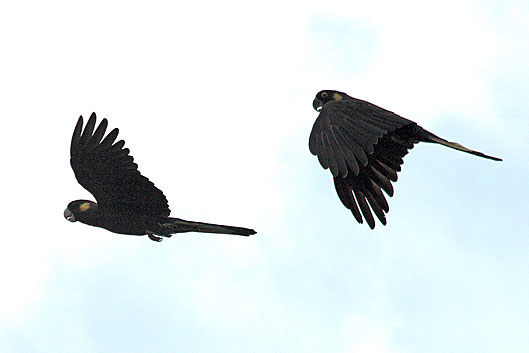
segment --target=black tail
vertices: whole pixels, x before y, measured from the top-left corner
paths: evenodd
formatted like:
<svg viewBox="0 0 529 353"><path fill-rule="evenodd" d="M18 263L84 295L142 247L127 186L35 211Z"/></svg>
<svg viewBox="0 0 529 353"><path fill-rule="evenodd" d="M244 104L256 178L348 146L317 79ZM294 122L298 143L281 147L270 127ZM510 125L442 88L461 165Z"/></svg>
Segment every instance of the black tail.
<svg viewBox="0 0 529 353"><path fill-rule="evenodd" d="M224 234L232 234L246 236L252 235L257 233L252 229L230 226L188 221L176 218L167 217L165 220L159 223L160 229L155 234L166 236L170 236L171 234L189 232L215 233Z"/></svg>
<svg viewBox="0 0 529 353"><path fill-rule="evenodd" d="M430 132L424 129L417 125L417 136L421 142L437 143L448 147L484 158L490 159L496 161L502 161L502 159L496 157L490 156L480 152L470 149L455 142L450 142L437 136Z"/></svg>

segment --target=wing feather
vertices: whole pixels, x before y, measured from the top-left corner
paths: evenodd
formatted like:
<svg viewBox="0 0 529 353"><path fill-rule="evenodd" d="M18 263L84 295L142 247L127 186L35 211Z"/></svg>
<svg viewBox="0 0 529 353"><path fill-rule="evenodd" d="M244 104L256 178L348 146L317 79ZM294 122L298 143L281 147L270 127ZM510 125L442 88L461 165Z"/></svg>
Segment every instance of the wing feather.
<svg viewBox="0 0 529 353"><path fill-rule="evenodd" d="M371 167L371 172L370 179L376 183L378 185L385 191L388 196L393 196L394 190L390 180L379 172L379 171L372 166Z"/></svg>
<svg viewBox="0 0 529 353"><path fill-rule="evenodd" d="M322 136L324 148L327 158L328 166L330 170L333 175L338 175L338 163L337 159L338 159L337 155L340 151L333 147L332 140L332 138L327 134L323 135Z"/></svg>
<svg viewBox="0 0 529 353"><path fill-rule="evenodd" d="M94 147L98 145L101 141L106 131L108 124L108 123L107 119L103 119L97 128L93 135L93 136L90 140L90 146Z"/></svg>
<svg viewBox="0 0 529 353"><path fill-rule="evenodd" d="M346 169L340 169L340 174L342 177L346 177L350 170L355 174L357 174L359 170L359 167L352 148L350 148L348 144L346 139L340 129L336 127L332 127L332 130L335 137L338 148L342 153L343 158L345 165L341 167Z"/></svg>
<svg viewBox="0 0 529 353"><path fill-rule="evenodd" d="M83 126L83 118L84 117L80 116L74 129L74 131L72 137L70 149L70 154L72 155L76 153L76 146L77 146L80 139L81 134Z"/></svg>
<svg viewBox="0 0 529 353"><path fill-rule="evenodd" d="M383 225L386 225L386 220L384 211L381 204L379 204L370 190L366 190L365 195L370 207ZM374 227L374 221L373 223L373 229Z"/></svg>
<svg viewBox="0 0 529 353"><path fill-rule="evenodd" d="M108 125L107 119L103 119L96 129L96 114L92 114L83 130L83 117L79 118L72 137L71 148L71 166L79 183L95 197L101 209L111 209L119 213L126 214L130 216L139 215L143 217L156 216L168 216L170 212L167 200L161 191L137 170L137 166L128 148L124 148L124 139L114 143L119 133L119 129L113 129L107 136L103 138Z"/></svg>
<svg viewBox="0 0 529 353"><path fill-rule="evenodd" d="M341 201L346 208L350 209L353 215L358 223L363 223L363 219L361 215L360 211L356 202L353 195L352 190L344 179L340 178L334 178L334 182L336 191Z"/></svg>
<svg viewBox="0 0 529 353"><path fill-rule="evenodd" d="M366 200L366 195L365 195L363 190L359 189L353 189L353 191L361 211L366 221L371 229L374 229L375 225L375 221L368 204Z"/></svg>
<svg viewBox="0 0 529 353"><path fill-rule="evenodd" d="M361 165L365 166L368 162L368 158L366 152L362 147L361 143L358 141L354 131L346 128L345 123L342 129L343 133L349 147L353 152L358 161Z"/></svg>
<svg viewBox="0 0 529 353"><path fill-rule="evenodd" d="M388 212L389 210L389 205L382 192L381 187L377 184L371 179L368 181L371 183L370 188L372 194L376 202L384 212Z"/></svg>
<svg viewBox="0 0 529 353"><path fill-rule="evenodd" d="M85 127L80 139L80 144L82 145L86 145L89 141L89 139L91 139L95 125L96 119L95 113L92 113Z"/></svg>
<svg viewBox="0 0 529 353"><path fill-rule="evenodd" d="M118 135L120 129L114 128L103 140L99 145L100 148L107 148L111 146L112 146Z"/></svg>

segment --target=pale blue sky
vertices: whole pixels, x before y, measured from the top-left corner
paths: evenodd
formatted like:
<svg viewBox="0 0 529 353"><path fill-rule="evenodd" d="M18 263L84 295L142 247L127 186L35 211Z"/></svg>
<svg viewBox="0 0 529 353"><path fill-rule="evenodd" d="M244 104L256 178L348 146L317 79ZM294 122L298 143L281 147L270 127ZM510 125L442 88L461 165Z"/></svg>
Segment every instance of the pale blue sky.
<svg viewBox="0 0 529 353"><path fill-rule="evenodd" d="M109 1L82 3L63 1L40 2L28 1L1 5L0 111L3 118L2 148L4 179L2 185L4 226L0 265L4 288L0 294L0 345L2 352L224 352L355 353L524 352L529 344L529 221L527 213L529 86L529 5L522 1L447 1L439 2L404 1L268 2L260 4L238 1L181 3L154 1L147 4ZM314 95L321 89L341 90L401 114L442 137L504 159L500 164L434 145L419 144L407 155L390 203L387 226L372 230L356 222L336 197L331 178L308 149L308 137L317 113L311 108ZM89 116L92 111L118 129L143 173L166 193L174 217L252 227L259 233L251 238L195 234L177 235L158 244L145 238L120 235L64 220L62 213L69 201L91 196L77 184L69 165L69 143L78 115Z"/></svg>

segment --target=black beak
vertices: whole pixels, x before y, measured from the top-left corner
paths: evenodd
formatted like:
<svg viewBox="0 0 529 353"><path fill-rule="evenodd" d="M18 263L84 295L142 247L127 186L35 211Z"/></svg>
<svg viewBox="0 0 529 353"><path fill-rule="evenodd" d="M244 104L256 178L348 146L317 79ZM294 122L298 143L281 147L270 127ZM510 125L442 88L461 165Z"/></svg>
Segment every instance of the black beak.
<svg viewBox="0 0 529 353"><path fill-rule="evenodd" d="M323 106L323 102L320 100L316 98L313 101L313 107L316 111L320 111L321 110Z"/></svg>
<svg viewBox="0 0 529 353"><path fill-rule="evenodd" d="M76 220L72 212L67 208L66 208L64 212L64 216L67 220L71 222L75 222Z"/></svg>

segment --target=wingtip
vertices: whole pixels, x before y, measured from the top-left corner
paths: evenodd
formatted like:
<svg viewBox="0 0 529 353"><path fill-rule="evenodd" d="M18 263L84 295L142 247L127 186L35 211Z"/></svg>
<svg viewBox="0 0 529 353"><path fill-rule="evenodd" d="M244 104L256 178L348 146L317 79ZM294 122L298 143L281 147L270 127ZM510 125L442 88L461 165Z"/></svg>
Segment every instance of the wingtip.
<svg viewBox="0 0 529 353"><path fill-rule="evenodd" d="M77 122L73 132L71 141L70 146L70 154L72 157L75 152L76 146L81 136L83 125L83 118L81 114Z"/></svg>
<svg viewBox="0 0 529 353"><path fill-rule="evenodd" d="M81 129L84 124L84 119L82 115L80 115L77 121L76 126L76 130L80 125Z"/></svg>

